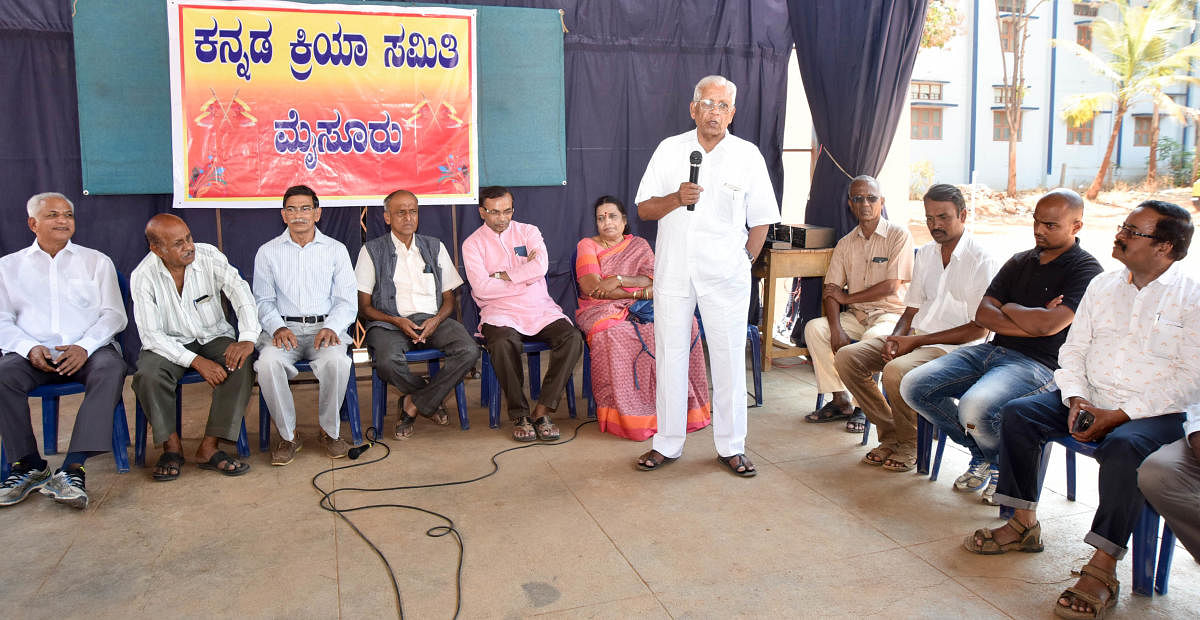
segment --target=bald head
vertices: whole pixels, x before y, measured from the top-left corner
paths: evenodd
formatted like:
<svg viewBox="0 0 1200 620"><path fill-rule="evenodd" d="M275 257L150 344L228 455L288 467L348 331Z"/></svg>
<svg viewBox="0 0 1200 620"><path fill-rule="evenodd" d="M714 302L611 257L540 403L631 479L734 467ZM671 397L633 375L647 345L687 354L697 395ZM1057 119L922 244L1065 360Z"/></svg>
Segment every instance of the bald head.
<svg viewBox="0 0 1200 620"><path fill-rule="evenodd" d="M1034 210L1034 227L1035 245L1043 251L1043 257L1053 257L1067 250L1076 243L1075 237L1082 226L1082 219L1084 204L1082 197L1071 189L1060 188L1049 191L1039 199Z"/></svg>
<svg viewBox="0 0 1200 620"><path fill-rule="evenodd" d="M160 245L164 230L180 226L186 229L187 227L186 223L179 217L168 213L162 213L154 216L149 220L145 228L145 235L150 246Z"/></svg>
<svg viewBox="0 0 1200 620"><path fill-rule="evenodd" d="M145 229L146 236L151 252L158 256L170 271L180 270L192 263L195 257L195 249L190 230L185 222L180 218L171 214L164 213L156 215L149 220Z"/></svg>
<svg viewBox="0 0 1200 620"><path fill-rule="evenodd" d="M1071 189L1063 188L1056 188L1043 195L1038 201L1037 205L1045 204L1057 204L1076 212L1081 215L1084 208L1084 200L1080 195Z"/></svg>

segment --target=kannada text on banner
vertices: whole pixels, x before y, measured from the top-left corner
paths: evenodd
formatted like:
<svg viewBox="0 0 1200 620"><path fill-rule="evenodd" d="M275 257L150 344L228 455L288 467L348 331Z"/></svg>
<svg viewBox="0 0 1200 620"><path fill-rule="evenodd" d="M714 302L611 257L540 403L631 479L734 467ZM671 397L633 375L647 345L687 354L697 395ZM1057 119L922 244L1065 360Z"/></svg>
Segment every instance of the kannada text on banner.
<svg viewBox="0 0 1200 620"><path fill-rule="evenodd" d="M428 205L474 203L478 185L475 79L475 15L473 10L358 6L261 1L215 3L168 0L171 64L174 205L178 207L275 207L286 188L297 183L311 186L328 206L370 204L396 189L409 189Z"/></svg>

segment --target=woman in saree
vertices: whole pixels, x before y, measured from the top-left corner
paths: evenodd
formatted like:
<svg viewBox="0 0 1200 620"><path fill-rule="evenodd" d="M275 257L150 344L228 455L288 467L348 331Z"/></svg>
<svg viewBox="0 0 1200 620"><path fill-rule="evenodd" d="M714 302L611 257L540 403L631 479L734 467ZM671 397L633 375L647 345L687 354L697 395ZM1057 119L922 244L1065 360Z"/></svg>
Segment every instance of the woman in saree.
<svg viewBox="0 0 1200 620"><path fill-rule="evenodd" d="M640 442L654 435L657 429L655 402L656 388L653 323L631 320L630 309L635 304L648 305L653 296L654 255L646 240L629 234L625 206L619 198L603 195L594 205L597 235L582 239L577 245L576 273L580 294L576 317L579 327L585 331L590 349L592 389L600 430ZM703 349L698 339L698 326L693 318L693 347L690 355L687 426L688 433L708 426L711 418L710 402Z"/></svg>

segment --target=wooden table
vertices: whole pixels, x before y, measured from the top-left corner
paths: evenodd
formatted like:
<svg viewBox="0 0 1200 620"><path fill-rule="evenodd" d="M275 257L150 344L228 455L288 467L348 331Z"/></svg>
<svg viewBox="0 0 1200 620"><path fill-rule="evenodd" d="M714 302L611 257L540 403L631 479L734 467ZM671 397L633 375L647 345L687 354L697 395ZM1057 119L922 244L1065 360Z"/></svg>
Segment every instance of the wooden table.
<svg viewBox="0 0 1200 620"><path fill-rule="evenodd" d="M771 360L775 358L790 357L808 354L806 348L782 344L775 341L773 328L777 279L782 278L809 277L823 277L827 270L833 251L832 247L822 249L793 249L783 250L765 249L752 269L753 275L764 279L763 294L763 309L760 331L764 340L762 348L762 372L770 371L772 365Z"/></svg>

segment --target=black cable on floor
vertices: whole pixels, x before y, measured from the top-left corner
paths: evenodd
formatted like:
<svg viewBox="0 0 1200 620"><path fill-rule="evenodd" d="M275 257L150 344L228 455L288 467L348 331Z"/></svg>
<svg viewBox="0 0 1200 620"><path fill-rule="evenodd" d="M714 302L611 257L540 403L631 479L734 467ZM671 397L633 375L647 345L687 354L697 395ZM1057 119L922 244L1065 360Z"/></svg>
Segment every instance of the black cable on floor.
<svg viewBox="0 0 1200 620"><path fill-rule="evenodd" d="M521 449L562 445L574 440L582 427L597 420L587 420L577 425L570 438L554 442L535 442L506 449L491 455L492 470L474 478L455 481L373 488L369 487L348 487L326 490L317 483L321 477L334 472L378 463L389 457L391 452L390 446L379 438L377 429L370 427L366 429L365 436L369 446L381 445L385 452L376 459L328 468L314 475L311 482L313 486L322 496L319 505L322 509L334 513L348 525L370 548L380 558L388 572L396 600L398 618L404 618L402 598L394 570L384 553L345 514L356 511L380 508L396 508L420 512L444 520L447 524L431 527L426 532L427 536L435 538L453 535L458 546L458 558L455 578L456 600L454 616L456 620L461 612L462 596L462 576L465 547L461 534L456 528L452 519L440 513L417 506L398 504L371 504L349 508L337 508L333 500L335 494L351 491L364 492L383 492L464 485L485 479L499 472L498 456Z"/></svg>

